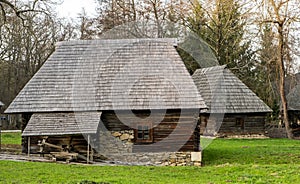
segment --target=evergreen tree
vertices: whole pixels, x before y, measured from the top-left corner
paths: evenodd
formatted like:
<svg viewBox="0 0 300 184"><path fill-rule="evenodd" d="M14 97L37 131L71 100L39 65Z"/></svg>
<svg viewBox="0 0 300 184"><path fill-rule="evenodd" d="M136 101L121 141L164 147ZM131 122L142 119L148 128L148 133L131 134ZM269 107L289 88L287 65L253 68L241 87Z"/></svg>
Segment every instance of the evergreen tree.
<svg viewBox="0 0 300 184"><path fill-rule="evenodd" d="M244 36L245 31L246 21L242 12L242 7L239 3L239 1L233 0L215 0L212 10L206 5L198 1L193 1L193 13L195 14L189 17L189 26L191 30L198 34L208 44L215 54L218 61L220 65L226 64L239 78L249 86L254 75L251 70L253 66L254 53L251 49L250 45L250 41L245 41Z"/></svg>
<svg viewBox="0 0 300 184"><path fill-rule="evenodd" d="M271 26L266 24L262 29L261 33L260 44L260 48L258 52L258 61L256 67L253 71L256 73L255 78L256 83L253 88L259 97L273 109L273 115L272 113L273 120L276 120L279 114L279 96L278 89L279 89L277 81L279 80L278 69L276 63L278 59L276 52L277 48L274 42L275 34L272 30Z"/></svg>

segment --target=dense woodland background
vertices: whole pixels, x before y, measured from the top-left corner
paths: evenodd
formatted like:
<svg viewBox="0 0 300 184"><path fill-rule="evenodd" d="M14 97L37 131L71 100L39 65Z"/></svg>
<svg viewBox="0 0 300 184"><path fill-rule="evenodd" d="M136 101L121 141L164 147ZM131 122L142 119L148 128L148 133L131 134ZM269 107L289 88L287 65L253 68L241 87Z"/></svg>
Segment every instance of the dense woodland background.
<svg viewBox="0 0 300 184"><path fill-rule="evenodd" d="M125 24L129 28L136 28L137 23L139 30L134 31L136 37L174 37L182 34L180 26L187 28L205 41L211 49L216 59L220 65L226 64L240 79L274 110L270 120L276 121L280 117L279 108L283 111L282 121L288 126L286 103L287 91L296 85L295 76L299 69L297 62L299 58L299 36L300 6L297 0L202 0L115 0L97 0L97 15L89 17L84 9L75 20L58 18L56 8L60 4L53 0L36 0L32 1L10 0L0 0L0 100L7 105L11 102L28 81L54 51L56 42L66 40L105 38L107 32L116 27ZM201 66L188 54L182 50L178 49L188 69L191 74ZM210 63L211 67L216 63ZM283 78L289 78L288 82ZM141 24L145 25L142 29ZM155 29L148 26L152 25ZM169 33L172 28L173 32Z"/></svg>

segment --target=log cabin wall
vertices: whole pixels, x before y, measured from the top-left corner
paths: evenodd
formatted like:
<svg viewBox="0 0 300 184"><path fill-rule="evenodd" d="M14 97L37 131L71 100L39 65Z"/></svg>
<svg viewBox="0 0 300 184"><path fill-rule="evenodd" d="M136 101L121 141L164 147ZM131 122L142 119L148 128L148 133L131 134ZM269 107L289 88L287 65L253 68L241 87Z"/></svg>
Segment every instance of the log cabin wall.
<svg viewBox="0 0 300 184"><path fill-rule="evenodd" d="M257 113L250 116L247 116L245 119L245 127L244 132L247 134L265 134L265 126L267 118L267 114L259 114Z"/></svg>
<svg viewBox="0 0 300 184"><path fill-rule="evenodd" d="M222 123L218 131L219 134L232 135L254 134L265 134L265 126L267 113L249 113L247 114L225 114L223 118ZM201 134L202 134L206 131L208 131L204 129L208 126L217 124L214 122L210 122L214 120L209 118L209 117L208 113L207 115L202 115L200 116L201 126ZM215 125L215 130L217 130L217 128Z"/></svg>
<svg viewBox="0 0 300 184"><path fill-rule="evenodd" d="M204 99L209 109L200 116L201 122L201 134L213 136L218 133L229 134L263 134L266 114L272 112L272 109L270 108L247 86L225 65L221 66L217 66L199 69L195 71L192 77L199 92ZM223 117L224 113L226 117Z"/></svg>
<svg viewBox="0 0 300 184"><path fill-rule="evenodd" d="M193 111L182 112L179 110L168 110L162 117L160 112L153 112L152 118L146 118L150 115L150 111L134 111L135 115L139 117L140 122L137 123L142 123L151 124L152 130L151 129L152 137L151 142L139 142L136 140L136 122L126 112L117 115L112 111L104 111L101 117L101 121L104 125L104 129L99 123L97 134L90 140L96 152L102 153L104 149L107 157L110 154L120 154L136 152L141 152L137 149L134 149L134 145L138 145L151 144L163 141L166 138L172 134L172 138L168 140L167 144L157 146L147 151L152 152L159 152L170 151L170 148L180 146L177 151L199 151L200 149L199 142L200 144L199 126L196 125L198 114ZM30 136L30 153L40 153L39 141L45 139L47 143L61 147L71 147L69 151L85 154L87 149L87 144L86 137L79 135L63 135L37 136ZM42 153L46 153L62 151L60 148L50 147L45 145ZM28 154L28 135L23 138L23 144L24 152ZM123 121L125 120L127 125L124 124L119 120L118 115ZM163 121L157 121L157 116L161 116ZM187 135L190 136L185 139L182 138ZM105 129L109 131L101 131Z"/></svg>
<svg viewBox="0 0 300 184"><path fill-rule="evenodd" d="M153 127L151 131L150 130L152 138L150 142L138 142L136 133L132 141L134 145L149 144L157 143L164 140L166 137L170 138L167 145L153 147L148 151L156 152L160 152L167 151L171 147L175 147L181 140L184 135L190 135L189 139L181 146L179 151L199 151L200 147L199 146L200 139L199 134L199 127L196 126L198 114L194 114L194 111L187 112L183 113L179 110L168 110L162 120L157 122L155 118L150 120L149 119L150 111L134 111L134 113L138 118L141 122L133 122L136 120L132 116L125 112L124 113L120 112L116 115L115 111L103 111L102 114L101 119L106 129L112 133L110 134L115 134L119 131L138 131L133 127L137 127L140 124L151 124L150 127ZM158 112L152 112L151 117L156 117L161 116L161 112L157 111ZM176 130L176 134L174 131L177 126L181 126ZM138 152L138 150L133 149L132 152ZM122 124L121 120L126 122ZM193 129L189 128L193 127ZM170 139L171 133L172 135Z"/></svg>
<svg viewBox="0 0 300 184"><path fill-rule="evenodd" d="M291 126L294 137L300 137L300 111L298 110L289 110L288 113L290 123L290 127ZM281 136L282 137L286 137L286 133L285 131L284 129L283 132L285 132L285 133L282 133L283 136ZM277 136L278 138L281 135Z"/></svg>
<svg viewBox="0 0 300 184"><path fill-rule="evenodd" d="M291 123L293 128L298 128L300 123L299 124L300 120L300 111L298 110L289 110L288 112L290 123Z"/></svg>

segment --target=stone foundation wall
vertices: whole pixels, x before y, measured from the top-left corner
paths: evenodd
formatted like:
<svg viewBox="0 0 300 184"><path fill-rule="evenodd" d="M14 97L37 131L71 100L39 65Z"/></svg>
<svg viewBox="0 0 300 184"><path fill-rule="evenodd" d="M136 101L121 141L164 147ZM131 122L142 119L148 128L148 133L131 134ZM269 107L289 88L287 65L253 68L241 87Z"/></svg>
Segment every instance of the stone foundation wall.
<svg viewBox="0 0 300 184"><path fill-rule="evenodd" d="M128 153L132 153L133 141L132 143L133 135L133 130L123 130L121 131L115 132L107 131L100 131L99 134L99 143L97 151L100 154L106 157L110 156L108 155L121 154Z"/></svg>
<svg viewBox="0 0 300 184"><path fill-rule="evenodd" d="M160 153L136 153L118 154L114 154L109 156L108 160L110 160L118 163L138 165L148 165L169 166L201 166L202 156L201 157L201 152L162 152Z"/></svg>
<svg viewBox="0 0 300 184"><path fill-rule="evenodd" d="M134 130L109 131L105 130L101 130L99 133L99 144L97 152L102 156L104 156L108 161L112 161L118 163L132 165L151 165L174 166L201 166L201 158L202 160L201 152L157 152L153 153L149 152L145 152L133 153L133 148Z"/></svg>
<svg viewBox="0 0 300 184"><path fill-rule="evenodd" d="M121 131L111 131L111 135L116 138L124 142L128 142L132 143L132 142L134 138L134 131L132 130L123 130Z"/></svg>

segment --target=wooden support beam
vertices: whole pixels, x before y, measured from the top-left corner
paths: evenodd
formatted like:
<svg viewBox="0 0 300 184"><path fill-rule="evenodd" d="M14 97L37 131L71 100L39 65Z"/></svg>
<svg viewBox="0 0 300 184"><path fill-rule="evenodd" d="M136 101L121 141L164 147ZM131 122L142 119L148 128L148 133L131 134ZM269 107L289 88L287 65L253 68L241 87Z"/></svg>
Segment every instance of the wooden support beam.
<svg viewBox="0 0 300 184"><path fill-rule="evenodd" d="M88 139L87 152L87 163L89 163L90 157L89 159L90 153L89 155L90 149L89 151L90 147L89 149L90 143L90 136L88 133Z"/></svg>
<svg viewBox="0 0 300 184"><path fill-rule="evenodd" d="M46 142L45 139L43 139L42 144L43 145L50 146L48 147L56 148L62 150L64 149L60 146L59 146L52 144Z"/></svg>
<svg viewBox="0 0 300 184"><path fill-rule="evenodd" d="M28 144L28 157L30 157L30 135L28 138L28 142L27 140Z"/></svg>

